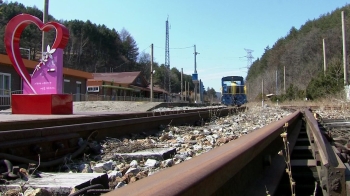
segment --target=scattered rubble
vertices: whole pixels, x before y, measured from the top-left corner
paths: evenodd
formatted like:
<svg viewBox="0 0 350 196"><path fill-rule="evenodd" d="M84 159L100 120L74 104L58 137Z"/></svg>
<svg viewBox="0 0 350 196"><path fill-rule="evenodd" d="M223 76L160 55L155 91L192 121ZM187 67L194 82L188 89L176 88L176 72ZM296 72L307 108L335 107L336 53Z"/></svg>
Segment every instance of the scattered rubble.
<svg viewBox="0 0 350 196"><path fill-rule="evenodd" d="M350 111L346 109L337 110L333 109L323 110L324 109L319 109L314 111L316 113L323 119L346 119L350 120Z"/></svg>
<svg viewBox="0 0 350 196"><path fill-rule="evenodd" d="M124 186L151 175L161 170L191 159L192 158L236 139L270 123L278 120L290 114L290 111L283 110L277 107L252 107L244 112L230 116L218 118L213 118L211 122L206 123L202 126L161 126L159 132L149 136L139 135L135 134L131 136L120 138L107 138L99 144L95 142L88 146L92 149L90 154L85 154L84 159L74 161L59 168L61 172L104 173L108 174L110 189L117 189ZM158 108L157 110L165 111L165 108ZM175 110L179 110L179 108L171 108Z"/></svg>
<svg viewBox="0 0 350 196"><path fill-rule="evenodd" d="M326 136L332 138L332 144L336 147L339 152L339 156L342 161L348 163L350 163L350 136L349 132L350 124L349 126L350 118L350 112L347 108L333 109L335 108L330 108L327 110L317 110L313 111L317 114L317 118L319 122L320 120L322 127L323 125L326 130Z"/></svg>

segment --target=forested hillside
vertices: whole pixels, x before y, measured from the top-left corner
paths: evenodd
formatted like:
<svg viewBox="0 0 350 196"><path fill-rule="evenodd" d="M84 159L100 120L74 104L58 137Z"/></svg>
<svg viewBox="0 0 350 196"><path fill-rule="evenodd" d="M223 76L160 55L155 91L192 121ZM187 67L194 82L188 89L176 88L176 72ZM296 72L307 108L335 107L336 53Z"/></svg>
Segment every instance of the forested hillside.
<svg viewBox="0 0 350 196"><path fill-rule="evenodd" d="M111 29L102 24L94 24L93 21L70 20L68 21L58 21L63 24L69 29L70 35L69 42L64 51L64 67L76 69L89 72L113 72L136 71L142 71L148 81L149 80L151 71L150 68L150 55L142 51L140 52L136 41L130 33L126 30L127 26L119 31L115 29ZM10 19L19 14L24 13L30 14L42 19L43 13L37 7L27 7L22 4L15 2L8 3L0 1L0 53L6 54L4 43L4 33L6 25ZM39 61L41 57L41 42L42 36L40 30L34 25L29 25L24 31L21 36L20 47L30 49L30 59ZM154 62L153 67L155 71L154 80L154 84L168 90L168 79L164 81L164 77L169 78L169 73L163 64ZM180 92L181 74L177 68L170 69L171 87L171 92L176 93ZM191 80L191 76L184 74L183 80L190 83L190 90L193 91L194 85ZM48 35L48 43L51 44L54 40L55 34L54 30L51 30ZM28 58L28 50L21 50L23 58ZM57 21L54 17L49 14L48 21Z"/></svg>
<svg viewBox="0 0 350 196"><path fill-rule="evenodd" d="M344 83L343 78L343 63L342 30L341 11L345 12L347 49L350 54L349 38L350 40L350 6L346 6L330 13L326 13L318 18L313 20L306 21L299 29L292 27L286 36L278 39L272 47L267 46L263 55L254 61L249 70L246 79L248 86L250 100L253 100L261 95L261 85L263 79L264 81L264 94L276 93L280 95L279 99L301 99L306 97L315 99L337 93L342 89ZM325 76L323 73L323 39L325 39L327 67L327 72ZM286 84L284 88L284 66L286 74L285 80ZM277 72L277 90L276 87L276 70Z"/></svg>

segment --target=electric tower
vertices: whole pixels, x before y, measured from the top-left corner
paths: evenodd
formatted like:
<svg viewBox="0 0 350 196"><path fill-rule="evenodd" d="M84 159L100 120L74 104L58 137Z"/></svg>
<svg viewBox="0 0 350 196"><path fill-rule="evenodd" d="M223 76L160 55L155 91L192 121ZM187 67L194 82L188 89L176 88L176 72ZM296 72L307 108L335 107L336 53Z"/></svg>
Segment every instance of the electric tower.
<svg viewBox="0 0 350 196"><path fill-rule="evenodd" d="M246 53L247 51L247 57L246 55L247 61L247 69L249 69L252 64L252 61L254 57L252 55L253 50L249 49L245 49Z"/></svg>

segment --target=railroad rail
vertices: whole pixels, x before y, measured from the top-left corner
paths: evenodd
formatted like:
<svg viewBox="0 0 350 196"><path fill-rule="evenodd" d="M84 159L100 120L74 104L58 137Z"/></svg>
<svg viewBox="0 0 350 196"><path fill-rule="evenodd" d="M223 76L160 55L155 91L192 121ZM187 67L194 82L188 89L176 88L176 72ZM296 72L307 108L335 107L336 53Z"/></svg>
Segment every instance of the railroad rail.
<svg viewBox="0 0 350 196"><path fill-rule="evenodd" d="M39 121L7 122L2 123L0 134L0 158L18 162L31 163L38 163L38 153L41 159L40 167L48 167L62 163L66 155L70 154L72 159L82 153L87 144L86 140L93 139L99 140L107 137L116 137L131 134L159 130L160 125L180 125L184 124L199 125L203 122L213 117L227 116L227 115L246 108L224 108L174 111L162 112L148 112L124 114L107 115L105 114L88 117L38 120ZM80 143L83 138L85 143Z"/></svg>
<svg viewBox="0 0 350 196"><path fill-rule="evenodd" d="M282 119L238 139L178 165L172 167L141 180L106 194L106 196L117 195L236 195L309 195L310 187L305 187L302 180L306 177L305 171L314 176L311 189L311 195L346 195L347 191L345 175L346 167L337 155L336 150L320 130L318 123L310 111L306 109L296 111L292 114ZM290 156L294 153L300 154L299 150L305 150L310 152L311 156L306 159L302 159L297 156ZM287 174L288 188L282 187L283 180ZM302 146L303 142L308 143Z"/></svg>
<svg viewBox="0 0 350 196"><path fill-rule="evenodd" d="M214 149L206 153L154 174L148 177L108 193L105 195L227 195L347 195L349 190L346 172L349 171L349 147L345 138L332 139L330 130L334 130L339 124L350 124L343 121L324 119L316 119L310 108L304 108L288 107L294 111L291 115L252 132L222 146ZM150 112L119 115L104 115L75 119L68 119L64 122L57 120L53 121L47 120L40 121L36 128L33 122L23 122L22 129L8 129L20 125L10 122L0 129L0 158L17 162L36 163L35 159L38 153L43 158L40 163L40 167L48 167L62 163L65 154L70 153L73 158L81 153L85 149L87 142L79 146L79 137L87 141L92 138L98 140L107 137L116 137L128 134L157 130L160 125L167 125L200 124L213 117L225 116L247 108L223 108L212 110L183 111L155 113Z"/></svg>

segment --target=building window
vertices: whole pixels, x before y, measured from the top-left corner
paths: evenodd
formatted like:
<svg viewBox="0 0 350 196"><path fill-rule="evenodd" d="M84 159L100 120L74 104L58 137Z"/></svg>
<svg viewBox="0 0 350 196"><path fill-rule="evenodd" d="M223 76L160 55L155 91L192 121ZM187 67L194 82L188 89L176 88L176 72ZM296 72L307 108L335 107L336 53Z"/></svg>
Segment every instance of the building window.
<svg viewBox="0 0 350 196"><path fill-rule="evenodd" d="M4 73L0 73L0 97L9 97L11 93L11 75L9 74Z"/></svg>
<svg viewBox="0 0 350 196"><path fill-rule="evenodd" d="M87 88L87 92L99 92L99 86L88 86Z"/></svg>

